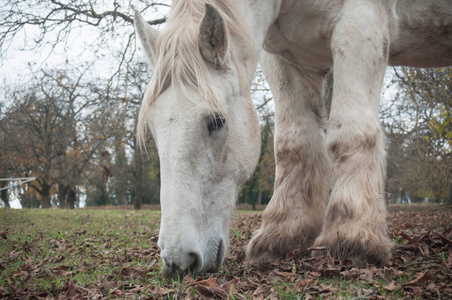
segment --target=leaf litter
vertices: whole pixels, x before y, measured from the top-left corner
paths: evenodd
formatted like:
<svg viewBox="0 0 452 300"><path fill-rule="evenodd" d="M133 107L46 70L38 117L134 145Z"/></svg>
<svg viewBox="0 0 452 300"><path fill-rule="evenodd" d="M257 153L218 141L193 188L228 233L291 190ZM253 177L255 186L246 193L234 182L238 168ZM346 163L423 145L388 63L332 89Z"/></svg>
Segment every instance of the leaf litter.
<svg viewBox="0 0 452 300"><path fill-rule="evenodd" d="M245 261L245 249L249 240L262 221L260 214L252 213L237 214L232 227L230 250L220 273L201 275L189 274L178 280L167 280L160 275L161 262L157 245L157 229L150 230L148 226L114 225L123 228L107 233L99 230L91 231L88 226L56 234L36 228L17 236L12 226L4 225L0 230L1 245L0 268L0 299L206 299L307 299L320 298L413 299L452 298L452 211L435 206L423 206L417 209L402 207L392 208L388 218L389 235L396 242L393 251L393 266L379 268L369 265L364 269L355 268L350 260L339 261L326 254L322 257L312 258L297 258L298 250L291 251L283 258L269 263L247 265Z"/></svg>

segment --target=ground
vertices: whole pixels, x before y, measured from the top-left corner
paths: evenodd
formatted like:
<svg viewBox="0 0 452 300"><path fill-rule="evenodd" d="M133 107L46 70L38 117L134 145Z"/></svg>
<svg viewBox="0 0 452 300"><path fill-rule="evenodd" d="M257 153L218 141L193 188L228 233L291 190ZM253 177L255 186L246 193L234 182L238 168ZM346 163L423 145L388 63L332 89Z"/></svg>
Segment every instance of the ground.
<svg viewBox="0 0 452 300"><path fill-rule="evenodd" d="M156 242L160 215L159 211L107 210L91 210L87 209L69 210L18 210L6 209L0 210L0 299L214 299L292 299L355 298L372 299L431 298L448 299L452 297L452 211L439 206L392 206L389 218L389 234L396 244L393 253L393 266L378 269L370 265L363 269L357 269L348 261L337 261L328 256L315 259L294 259L294 253L290 253L283 259L263 265L246 265L244 261L245 246L261 222L260 213L237 211L231 232L231 248L220 273L198 276L188 275L178 280L166 280L160 274L161 263Z"/></svg>

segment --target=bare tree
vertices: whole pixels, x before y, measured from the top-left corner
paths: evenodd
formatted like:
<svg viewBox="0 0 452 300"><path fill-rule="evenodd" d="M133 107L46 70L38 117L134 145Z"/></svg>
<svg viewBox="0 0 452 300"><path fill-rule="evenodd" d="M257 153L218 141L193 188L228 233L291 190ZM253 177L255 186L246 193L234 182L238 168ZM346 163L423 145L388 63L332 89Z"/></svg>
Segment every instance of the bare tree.
<svg viewBox="0 0 452 300"><path fill-rule="evenodd" d="M399 89L394 103L385 112L385 124L389 143L388 186L393 195L401 194L405 195L410 194L412 199L417 198L421 199L428 198L438 201L452 198L452 99L452 68L427 69L399 68L394 70L394 81Z"/></svg>
<svg viewBox="0 0 452 300"><path fill-rule="evenodd" d="M29 184L40 196L42 209L51 207L51 189L58 184L61 207L73 208L76 195L76 187L86 169L92 162L93 157L100 152L105 143L105 137L103 133L108 126L108 118L114 111L104 99L104 93L95 94L91 85L81 82L84 72L68 74L61 71L43 71L41 75L33 79L32 84L26 88L22 86L10 95L11 104L1 123L1 131L9 133L4 136L5 142L1 146L1 152L10 159L1 163L8 164L17 172L21 172L22 176L33 176L38 178Z"/></svg>

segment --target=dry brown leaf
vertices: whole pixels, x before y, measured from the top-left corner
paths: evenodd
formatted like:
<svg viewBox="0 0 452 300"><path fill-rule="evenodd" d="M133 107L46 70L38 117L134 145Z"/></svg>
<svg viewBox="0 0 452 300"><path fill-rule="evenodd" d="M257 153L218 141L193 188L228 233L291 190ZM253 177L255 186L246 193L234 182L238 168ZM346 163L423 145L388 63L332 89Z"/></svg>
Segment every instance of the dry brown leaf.
<svg viewBox="0 0 452 300"><path fill-rule="evenodd" d="M448 256L447 266L450 268L452 268L452 251L449 251Z"/></svg>
<svg viewBox="0 0 452 300"><path fill-rule="evenodd" d="M324 276L327 277L341 277L341 275L340 270L333 268L329 268L325 270L324 271Z"/></svg>
<svg viewBox="0 0 452 300"><path fill-rule="evenodd" d="M265 299L265 295L267 291L267 290L264 286L260 286L253 292L252 297L252 299L257 300L261 300Z"/></svg>
<svg viewBox="0 0 452 300"><path fill-rule="evenodd" d="M116 288L113 289L108 292L112 295L119 297L123 297L125 296L124 292Z"/></svg>
<svg viewBox="0 0 452 300"><path fill-rule="evenodd" d="M321 286L320 290L319 291L320 294L322 294L322 297L325 297L328 296L323 294L330 294L334 295L336 292L336 291L331 285L329 286Z"/></svg>
<svg viewBox="0 0 452 300"><path fill-rule="evenodd" d="M168 296L168 295L177 291L177 289L175 288L157 287L153 286L149 288L149 290L152 294L160 296Z"/></svg>
<svg viewBox="0 0 452 300"><path fill-rule="evenodd" d="M421 287L417 286L410 286L409 288L411 292L415 296L419 296L423 295L423 292Z"/></svg>
<svg viewBox="0 0 452 300"><path fill-rule="evenodd" d="M435 283L431 282L427 287L427 290L433 293L437 293L439 289L439 288Z"/></svg>
<svg viewBox="0 0 452 300"><path fill-rule="evenodd" d="M61 270L58 270L56 273L57 276L70 276L70 275L74 274L74 272Z"/></svg>
<svg viewBox="0 0 452 300"><path fill-rule="evenodd" d="M409 282L402 284L404 287L412 285L422 285L426 283L435 279L435 276L429 271L428 271L418 275L417 277Z"/></svg>
<svg viewBox="0 0 452 300"><path fill-rule="evenodd" d="M148 271L138 266L132 266L128 267L124 267L121 271L121 275L125 276L126 277L134 277L137 275L143 278L145 278Z"/></svg>
<svg viewBox="0 0 452 300"><path fill-rule="evenodd" d="M396 290L399 288L393 283L395 282L392 282L382 288L386 289L384 290L390 291L391 291L391 292Z"/></svg>
<svg viewBox="0 0 452 300"><path fill-rule="evenodd" d="M373 276L376 269L374 266L370 265L368 265L366 269L363 270L364 276L365 274L365 279L368 284L371 284L373 281Z"/></svg>
<svg viewBox="0 0 452 300"><path fill-rule="evenodd" d="M419 250L424 257L430 257L430 253L429 248L427 245L421 245L423 246L419 246Z"/></svg>
<svg viewBox="0 0 452 300"><path fill-rule="evenodd" d="M300 249L295 249L295 250L287 252L286 255L286 259L288 260L293 259L296 255L300 253Z"/></svg>
<svg viewBox="0 0 452 300"><path fill-rule="evenodd" d="M213 278L211 278L204 280L198 280L194 281L189 285L200 285L204 286L209 289L214 287L218 287L218 285L216 279L216 278L211 277Z"/></svg>
<svg viewBox="0 0 452 300"><path fill-rule="evenodd" d="M61 289L63 297L64 298L74 299L83 299L82 294L79 288L75 283L74 281L70 280L66 282L65 282L62 287Z"/></svg>
<svg viewBox="0 0 452 300"><path fill-rule="evenodd" d="M320 277L323 275L321 273L317 272L310 272L309 275L316 278L316 277Z"/></svg>
<svg viewBox="0 0 452 300"><path fill-rule="evenodd" d="M205 285L198 284L196 285L195 286L195 290L198 295L207 299L212 299L217 298L226 299L228 298L228 294L223 290L217 287L213 287L209 288Z"/></svg>
<svg viewBox="0 0 452 300"><path fill-rule="evenodd" d="M30 264L27 264L21 267L21 270L24 271L28 271L32 265L32 263L28 263Z"/></svg>
<svg viewBox="0 0 452 300"><path fill-rule="evenodd" d="M307 300L314 299L310 294L306 294L304 299Z"/></svg>
<svg viewBox="0 0 452 300"><path fill-rule="evenodd" d="M308 251L321 251L326 250L326 247L324 246L314 246L309 248L308 247Z"/></svg>
<svg viewBox="0 0 452 300"><path fill-rule="evenodd" d="M287 272L283 272L275 271L274 273L282 277L286 277L284 278L289 279L295 278L299 275L293 273Z"/></svg>
<svg viewBox="0 0 452 300"><path fill-rule="evenodd" d="M28 276L29 274L29 273L25 271L19 270L19 271L15 273L12 277L15 278Z"/></svg>
<svg viewBox="0 0 452 300"><path fill-rule="evenodd" d="M68 299L73 300L83 300L83 296L80 294L76 294L72 296Z"/></svg>
<svg viewBox="0 0 452 300"><path fill-rule="evenodd" d="M229 294L233 294L237 293L237 291L235 287L236 283L237 282L235 278L227 282L222 285L221 284L221 289L222 289Z"/></svg>
<svg viewBox="0 0 452 300"><path fill-rule="evenodd" d="M294 282L293 288L300 292L304 291L308 285L312 282L313 282L313 279L300 279Z"/></svg>

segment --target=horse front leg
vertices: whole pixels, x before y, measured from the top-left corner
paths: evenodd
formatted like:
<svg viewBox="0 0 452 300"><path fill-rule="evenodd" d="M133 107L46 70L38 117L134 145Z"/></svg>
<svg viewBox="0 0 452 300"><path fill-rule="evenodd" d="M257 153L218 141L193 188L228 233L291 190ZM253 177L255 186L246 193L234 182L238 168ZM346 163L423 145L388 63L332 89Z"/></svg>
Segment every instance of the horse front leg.
<svg viewBox="0 0 452 300"><path fill-rule="evenodd" d="M386 208L384 196L385 158L385 149L384 136L378 118L380 94L388 59L391 17L382 3L369 1L365 1L365 7L344 7L344 13L336 26L332 39L332 50L334 58L334 85L333 100L327 130L327 144L333 167L332 190L321 234L316 240L315 246L325 246L332 255L339 259L352 259L357 266L364 266L369 263L379 266L386 264L390 261L392 243L387 234L386 225Z"/></svg>
<svg viewBox="0 0 452 300"><path fill-rule="evenodd" d="M257 262L276 259L295 249L300 249L300 255L310 255L308 250L320 232L323 220L325 207L325 200L328 190L328 181L331 170L326 145L325 129L326 125L326 115L322 99L323 81L323 75L316 72L306 73L275 55L263 53L261 59L261 64L275 98L275 156L276 168L274 194L269 204L263 214L263 222L260 228L254 235L248 246L246 259L250 262Z"/></svg>

